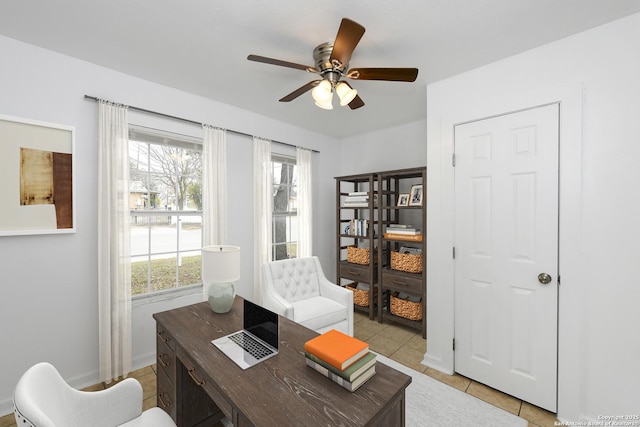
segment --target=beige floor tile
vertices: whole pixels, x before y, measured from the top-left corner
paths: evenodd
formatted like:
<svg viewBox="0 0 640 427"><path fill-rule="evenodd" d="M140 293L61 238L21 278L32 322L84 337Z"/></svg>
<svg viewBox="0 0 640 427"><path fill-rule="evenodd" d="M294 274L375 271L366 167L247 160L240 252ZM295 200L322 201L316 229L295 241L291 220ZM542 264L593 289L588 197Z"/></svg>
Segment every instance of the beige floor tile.
<svg viewBox="0 0 640 427"><path fill-rule="evenodd" d="M0 427L16 427L15 417L14 416L12 412L11 414L5 415L7 416L0 417Z"/></svg>
<svg viewBox="0 0 640 427"><path fill-rule="evenodd" d="M93 385L82 389L82 391L88 391L86 392L96 391L100 391L105 389L104 383L100 383Z"/></svg>
<svg viewBox="0 0 640 427"><path fill-rule="evenodd" d="M513 414L518 415L520 411L521 404L520 400L482 384L472 381L467 390L467 393L472 395L484 401L502 409Z"/></svg>
<svg viewBox="0 0 640 427"><path fill-rule="evenodd" d="M378 334L376 334L367 341L369 343L370 349L378 353L388 357L392 354L396 352L402 345L399 343L388 339Z"/></svg>
<svg viewBox="0 0 640 427"><path fill-rule="evenodd" d="M423 354L426 353L426 340L422 337L420 332L419 331L405 344L409 347L417 350L422 351Z"/></svg>
<svg viewBox="0 0 640 427"><path fill-rule="evenodd" d="M393 325L380 331L379 335L389 340L394 341L402 345L407 344L416 334L416 330L394 325Z"/></svg>
<svg viewBox="0 0 640 427"><path fill-rule="evenodd" d="M427 375L439 381L457 389L461 391L466 392L470 384L471 384L471 380L458 374L449 375L439 371L431 368L428 368L423 372Z"/></svg>
<svg viewBox="0 0 640 427"><path fill-rule="evenodd" d="M529 421L530 424L534 424L540 427L554 427L558 421L556 414L550 412L526 402L522 402L522 405L519 416Z"/></svg>
<svg viewBox="0 0 640 427"><path fill-rule="evenodd" d="M427 368L426 366L421 364L424 357L424 352L405 346L403 346L390 356L391 359L396 361L419 372L424 372Z"/></svg>

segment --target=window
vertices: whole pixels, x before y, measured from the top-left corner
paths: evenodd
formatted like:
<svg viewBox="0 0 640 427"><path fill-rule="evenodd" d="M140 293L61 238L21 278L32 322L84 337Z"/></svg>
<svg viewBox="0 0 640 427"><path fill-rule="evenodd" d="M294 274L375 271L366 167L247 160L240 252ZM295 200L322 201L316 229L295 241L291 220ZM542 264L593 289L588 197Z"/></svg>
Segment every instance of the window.
<svg viewBox="0 0 640 427"><path fill-rule="evenodd" d="M133 126L129 131L130 183L129 191L131 214L131 295L146 295L201 283L202 212L201 185L202 144L197 139Z"/></svg>
<svg viewBox="0 0 640 427"><path fill-rule="evenodd" d="M297 254L298 225L297 220L297 173L296 160L292 158L272 156L273 201L273 208L272 221L273 225L272 234L272 256L273 260L296 258Z"/></svg>

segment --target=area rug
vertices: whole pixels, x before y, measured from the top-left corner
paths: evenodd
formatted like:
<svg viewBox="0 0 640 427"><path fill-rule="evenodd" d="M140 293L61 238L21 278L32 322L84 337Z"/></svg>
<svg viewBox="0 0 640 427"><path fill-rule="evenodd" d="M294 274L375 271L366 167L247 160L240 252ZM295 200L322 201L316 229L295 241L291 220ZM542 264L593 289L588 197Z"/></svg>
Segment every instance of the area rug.
<svg viewBox="0 0 640 427"><path fill-rule="evenodd" d="M475 426L510 427L527 426L527 421L521 418L438 381L426 375L407 367L384 356L378 354L377 360L412 377L412 381L406 391L406 427L427 427Z"/></svg>

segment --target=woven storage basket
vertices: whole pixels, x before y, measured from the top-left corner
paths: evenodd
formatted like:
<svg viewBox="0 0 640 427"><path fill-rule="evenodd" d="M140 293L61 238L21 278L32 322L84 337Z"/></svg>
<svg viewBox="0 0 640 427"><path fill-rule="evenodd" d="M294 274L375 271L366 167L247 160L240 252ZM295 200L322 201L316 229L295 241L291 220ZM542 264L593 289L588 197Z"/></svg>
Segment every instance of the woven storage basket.
<svg viewBox="0 0 640 427"><path fill-rule="evenodd" d="M412 254L400 253L396 251L392 251L390 264L392 269L407 272L414 273L418 273L422 272L422 254Z"/></svg>
<svg viewBox="0 0 640 427"><path fill-rule="evenodd" d="M361 248L353 246L347 246L347 262L351 263L363 265L369 265L369 248ZM374 262L378 261L377 260L377 253L374 253Z"/></svg>
<svg viewBox="0 0 640 427"><path fill-rule="evenodd" d="M354 304L363 307L369 307L369 297L370 291L366 290L357 289L353 284L344 286L354 293ZM375 303L377 295L374 295L374 301ZM378 288L374 288L374 294L376 293L377 289Z"/></svg>
<svg viewBox="0 0 640 427"><path fill-rule="evenodd" d="M414 302L398 298L396 293L390 295L390 310L392 314L411 320L418 321L422 320L422 301L418 302Z"/></svg>

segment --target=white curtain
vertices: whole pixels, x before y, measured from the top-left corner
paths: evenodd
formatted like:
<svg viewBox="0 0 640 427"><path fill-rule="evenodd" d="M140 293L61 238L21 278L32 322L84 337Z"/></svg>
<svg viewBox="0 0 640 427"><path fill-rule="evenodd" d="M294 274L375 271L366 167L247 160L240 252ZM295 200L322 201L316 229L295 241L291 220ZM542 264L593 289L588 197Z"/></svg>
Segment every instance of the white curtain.
<svg viewBox="0 0 640 427"><path fill-rule="evenodd" d="M262 304L262 276L261 269L263 264L271 260L272 228L272 215L273 189L271 169L271 141L263 138L253 137L253 159L254 181L253 191L254 209L254 302Z"/></svg>
<svg viewBox="0 0 640 427"><path fill-rule="evenodd" d="M130 212L129 207L129 168L127 107L99 101L99 136L98 237L99 333L99 352L100 380L108 383L120 376L126 377L131 370L132 347L131 322L130 236L129 231Z"/></svg>
<svg viewBox="0 0 640 427"><path fill-rule="evenodd" d="M227 244L227 160L226 131L218 128L203 124L204 135L203 140L202 171L202 178L203 246ZM203 299L206 300L208 296L208 287L205 283L203 287Z"/></svg>
<svg viewBox="0 0 640 427"><path fill-rule="evenodd" d="M303 148L297 148L296 152L297 174L298 178L297 199L298 205L297 212L299 228L299 232L297 246L297 257L304 257L312 256L312 190L311 151Z"/></svg>

